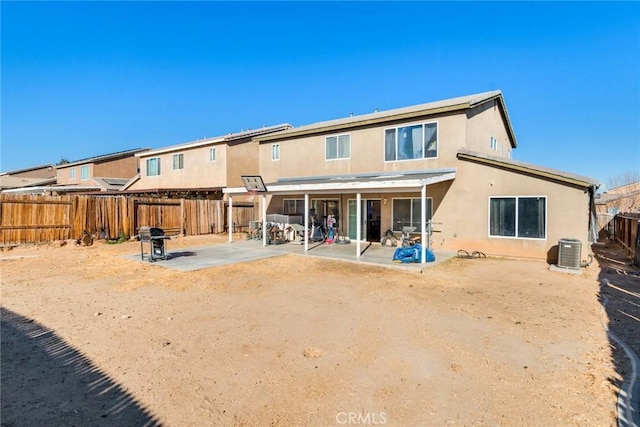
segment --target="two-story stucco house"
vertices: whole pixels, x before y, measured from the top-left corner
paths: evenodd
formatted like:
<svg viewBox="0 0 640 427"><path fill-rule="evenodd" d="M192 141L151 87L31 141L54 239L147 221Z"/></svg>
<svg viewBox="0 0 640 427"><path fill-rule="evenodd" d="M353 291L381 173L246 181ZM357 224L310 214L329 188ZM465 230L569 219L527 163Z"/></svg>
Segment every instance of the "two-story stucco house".
<svg viewBox="0 0 640 427"><path fill-rule="evenodd" d="M286 130L292 128L288 123L231 134L189 142L143 152L136 155L140 162L140 172L123 190L128 193L173 196L190 196L211 199L223 199L222 188L242 185L241 174L254 174L258 172L258 144L253 138L262 135Z"/></svg>
<svg viewBox="0 0 640 427"><path fill-rule="evenodd" d="M304 215L308 227L310 211L316 222L334 215L339 232L357 243L356 252L360 253L360 242L378 242L388 228L399 234L406 227L412 227L416 236L427 243L428 223L436 231L432 235L432 249L481 251L487 254L546 258L560 238L575 238L583 242L583 255L587 254L592 229L593 197L598 184L593 179L512 160L512 153L517 143L501 91L494 91L414 106L322 122L257 137L259 145L259 171L267 189L262 198L267 213ZM247 193L243 186L224 190L231 197Z"/></svg>
<svg viewBox="0 0 640 427"><path fill-rule="evenodd" d="M31 192L34 187L40 188L56 183L56 166L51 164L43 165L4 172L0 173L0 192Z"/></svg>
<svg viewBox="0 0 640 427"><path fill-rule="evenodd" d="M137 154L148 150L148 148L137 148L93 157L75 161L57 166L57 186L58 190L72 191L76 190L89 191L119 191L132 178L138 174L138 161Z"/></svg>

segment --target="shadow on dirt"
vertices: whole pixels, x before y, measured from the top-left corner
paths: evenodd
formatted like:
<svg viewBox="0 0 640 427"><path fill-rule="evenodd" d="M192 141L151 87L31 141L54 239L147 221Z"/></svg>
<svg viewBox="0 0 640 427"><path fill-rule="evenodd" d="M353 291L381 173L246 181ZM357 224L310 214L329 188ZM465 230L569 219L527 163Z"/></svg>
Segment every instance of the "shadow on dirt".
<svg viewBox="0 0 640 427"><path fill-rule="evenodd" d="M118 425L159 426L160 422L136 401L133 396L98 368L84 355L69 345L53 331L34 321L5 308L1 308L1 404L2 426L27 425L77 425L110 426Z"/></svg>
<svg viewBox="0 0 640 427"><path fill-rule="evenodd" d="M601 284L599 295L599 300L605 309L608 322L607 326L612 335L609 339L613 355L613 360L617 372L622 379L628 379L632 371L632 365L624 350L624 345L616 342L616 337L621 340L635 353L636 357L640 354L640 270L631 264L632 260L621 245L605 239L605 243L593 245L592 250L600 267L599 280ZM634 426L634 422L638 423L637 409L640 405L640 377L635 381L635 387L631 396L631 407L633 411L633 419L627 420L623 413L630 411L619 398L618 407L619 415L623 414L621 422L623 426ZM628 392L629 384L620 379L613 378L609 379L618 389L622 388L621 396L625 396ZM636 370L640 369L637 365Z"/></svg>

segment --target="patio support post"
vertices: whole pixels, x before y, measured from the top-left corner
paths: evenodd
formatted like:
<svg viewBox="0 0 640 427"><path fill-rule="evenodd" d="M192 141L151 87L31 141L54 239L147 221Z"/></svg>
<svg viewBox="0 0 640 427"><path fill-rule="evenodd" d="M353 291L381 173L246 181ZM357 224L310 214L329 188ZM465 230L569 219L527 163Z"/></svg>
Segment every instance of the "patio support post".
<svg viewBox="0 0 640 427"><path fill-rule="evenodd" d="M429 244L428 240L427 229L426 231L427 226L426 221L427 221L426 210L426 184L421 187L421 243L421 262L423 265L426 261L426 249Z"/></svg>
<svg viewBox="0 0 640 427"><path fill-rule="evenodd" d="M356 251L357 249L356 259L359 260L361 252L361 214L362 216L361 207L361 193L358 192L356 198L356 225L357 223L356 230Z"/></svg>
<svg viewBox="0 0 640 427"><path fill-rule="evenodd" d="M228 197L228 240L230 244L233 240L232 233L233 235L233 217L232 213L233 205L233 197L229 192Z"/></svg>
<svg viewBox="0 0 640 427"><path fill-rule="evenodd" d="M266 211L267 213L266 204L266 193L262 195L262 207L261 205L262 211L262 229L263 243L263 247L267 245L266 232Z"/></svg>
<svg viewBox="0 0 640 427"><path fill-rule="evenodd" d="M309 194L305 192L304 199L304 250L306 253L309 249L309 244L308 244L310 236L309 235L308 225L309 221Z"/></svg>

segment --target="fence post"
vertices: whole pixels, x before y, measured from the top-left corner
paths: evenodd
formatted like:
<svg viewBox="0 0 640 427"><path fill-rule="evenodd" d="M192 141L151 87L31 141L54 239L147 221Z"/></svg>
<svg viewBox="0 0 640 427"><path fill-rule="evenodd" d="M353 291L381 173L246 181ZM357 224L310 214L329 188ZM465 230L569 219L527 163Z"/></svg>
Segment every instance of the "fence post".
<svg viewBox="0 0 640 427"><path fill-rule="evenodd" d="M178 234L186 234L185 225L185 199L181 197L180 202L180 233Z"/></svg>

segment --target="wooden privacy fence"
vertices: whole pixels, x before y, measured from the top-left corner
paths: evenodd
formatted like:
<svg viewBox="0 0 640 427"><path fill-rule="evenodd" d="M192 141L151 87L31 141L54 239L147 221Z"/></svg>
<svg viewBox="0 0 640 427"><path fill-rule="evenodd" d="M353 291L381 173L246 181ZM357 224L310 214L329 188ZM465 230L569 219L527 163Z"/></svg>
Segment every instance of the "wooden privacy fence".
<svg viewBox="0 0 640 427"><path fill-rule="evenodd" d="M634 258L634 264L640 268L640 214L619 214L614 217L615 239L625 247Z"/></svg>
<svg viewBox="0 0 640 427"><path fill-rule="evenodd" d="M124 236L128 238L136 235L139 226L147 226L163 228L167 234L179 234L192 235L221 233L227 230L228 207L223 200L166 199L123 196L77 195L49 196L31 195L10 195L0 194L0 244L4 246L26 243L38 243L81 238L85 231L98 238L115 239ZM235 232L247 226L250 221L257 218L258 210L254 204L245 204L237 206L234 204L232 215Z"/></svg>

